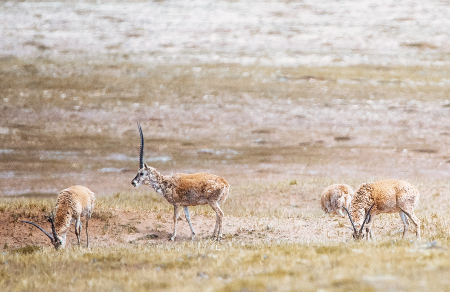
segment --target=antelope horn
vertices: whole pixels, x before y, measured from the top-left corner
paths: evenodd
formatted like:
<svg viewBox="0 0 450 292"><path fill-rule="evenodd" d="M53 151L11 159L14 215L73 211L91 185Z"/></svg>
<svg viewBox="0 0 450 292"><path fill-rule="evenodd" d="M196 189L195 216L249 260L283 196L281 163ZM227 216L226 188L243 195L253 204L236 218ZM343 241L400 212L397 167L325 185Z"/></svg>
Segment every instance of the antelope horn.
<svg viewBox="0 0 450 292"><path fill-rule="evenodd" d="M44 230L39 226L36 224L32 222L25 221L21 221L21 222L30 224L38 228L39 229L45 234L49 237L52 242L57 239L54 239Z"/></svg>
<svg viewBox="0 0 450 292"><path fill-rule="evenodd" d="M369 208L369 209L366 214L360 230L359 232L360 232L362 231L365 224L372 208L374 207L375 203Z"/></svg>
<svg viewBox="0 0 450 292"><path fill-rule="evenodd" d="M139 122L137 122L140 135L141 142L140 143L140 147L139 164L139 169L142 169L144 166L143 159L144 143L144 139L141 127Z"/></svg>
<svg viewBox="0 0 450 292"><path fill-rule="evenodd" d="M343 206L344 209L347 213L349 217L351 223L353 227L355 233L356 235L357 231L353 221L349 212L347 208Z"/></svg>

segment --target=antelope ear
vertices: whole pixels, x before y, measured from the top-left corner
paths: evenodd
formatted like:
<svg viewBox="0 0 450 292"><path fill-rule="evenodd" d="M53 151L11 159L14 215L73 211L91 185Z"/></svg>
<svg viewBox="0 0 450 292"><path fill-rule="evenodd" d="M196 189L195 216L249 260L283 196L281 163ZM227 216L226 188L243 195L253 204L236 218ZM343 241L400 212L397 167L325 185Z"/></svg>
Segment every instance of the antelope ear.
<svg viewBox="0 0 450 292"><path fill-rule="evenodd" d="M148 170L148 166L145 162L144 164L144 168L147 170Z"/></svg>

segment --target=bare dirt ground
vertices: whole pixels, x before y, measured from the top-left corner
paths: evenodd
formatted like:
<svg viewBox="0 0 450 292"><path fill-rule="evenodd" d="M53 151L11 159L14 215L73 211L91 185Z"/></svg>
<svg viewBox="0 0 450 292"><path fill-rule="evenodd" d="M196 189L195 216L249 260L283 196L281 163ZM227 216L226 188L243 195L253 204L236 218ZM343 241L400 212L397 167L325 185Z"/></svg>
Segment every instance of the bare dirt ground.
<svg viewBox="0 0 450 292"><path fill-rule="evenodd" d="M197 234L193 239L188 225L184 217L179 221L176 242L168 241L173 230L173 217L169 214L164 214L158 218L156 214L117 210L111 210L111 218L106 222L95 218L89 221L90 245L103 247L130 244L176 244L177 241L204 240L210 238L215 225L215 221L212 216L197 215L191 218ZM334 230L338 222L327 219L318 220L286 219L264 219L248 218L244 219L232 216L226 216L225 231L223 242L243 241L248 242L312 242L322 242L326 240L340 240L338 233L345 232L348 229ZM0 219L8 224L1 226L0 243L14 249L28 245L47 246L51 243L42 232L35 228L20 222L20 220L30 220L29 216L19 216L19 222L11 222L12 212L3 212ZM67 235L67 247L78 245L73 227ZM49 225L43 216L36 214L38 218L33 216L35 222L41 226ZM85 228L82 237L82 246L86 245ZM324 228L319 226L325 222L331 228Z"/></svg>
<svg viewBox="0 0 450 292"><path fill-rule="evenodd" d="M55 197L59 190L75 184L86 185L102 198L135 192L130 183L137 169L138 139L136 121L141 121L146 139L145 160L166 174L173 172L211 172L225 177L232 184L232 193L225 207L227 239L309 241L342 240L346 222L323 217L317 199L322 189L332 183L342 182L356 186L364 181L393 178L409 180L423 193L417 214L446 213L448 206L450 163L450 127L448 123L450 74L448 70L450 41L447 33L449 8L442 1L411 1L400 4L363 2L269 1L256 5L251 1L163 1L104 4L97 2L7 2L0 3L1 36L0 49L0 193L6 200L23 196L31 198ZM112 210L110 221L117 229L103 231L105 222L97 218L92 221L93 244L102 246L145 241L136 239L153 234L159 235L148 242L165 241L172 230L172 216L167 203L159 202L165 209L160 218L148 210ZM28 226L14 223L13 211L5 211L1 216L0 243L15 246L30 244L47 244L44 237ZM202 211L193 218L200 237L211 233L213 216ZM180 239L189 240L189 229L186 223L181 224ZM266 186L293 181L297 183L288 189ZM396 231L401 222L389 217L394 223L385 235ZM136 194L149 194L151 189L141 187Z"/></svg>
<svg viewBox="0 0 450 292"><path fill-rule="evenodd" d="M169 239L173 230L173 215L169 213L160 213L128 211L118 209L102 210L108 212L108 218L93 218L89 222L90 245L96 247L119 246L130 244L175 244L180 241L203 241L209 239L215 226L215 217L212 213L208 216L198 214L190 217L197 235L193 238L186 220L183 215L179 220L176 242L170 242ZM225 233L222 242L272 243L289 243L294 242L301 243L348 242L350 234L344 224L348 224L348 219L339 217L301 218L296 217L278 218L259 218L251 217L243 218L230 215L226 217L224 227ZM1 226L0 245L12 248L23 247L27 245L50 246L49 240L42 232L31 226L20 222L22 220L30 220L49 230L48 223L41 212L36 211L25 214L16 211L14 212L2 212L0 219L7 224ZM402 225L400 219L393 215L389 219L375 225L382 230L383 237L387 235L400 235ZM77 242L73 227L67 235L67 247L76 246ZM82 246L86 245L85 229L83 229L82 240Z"/></svg>

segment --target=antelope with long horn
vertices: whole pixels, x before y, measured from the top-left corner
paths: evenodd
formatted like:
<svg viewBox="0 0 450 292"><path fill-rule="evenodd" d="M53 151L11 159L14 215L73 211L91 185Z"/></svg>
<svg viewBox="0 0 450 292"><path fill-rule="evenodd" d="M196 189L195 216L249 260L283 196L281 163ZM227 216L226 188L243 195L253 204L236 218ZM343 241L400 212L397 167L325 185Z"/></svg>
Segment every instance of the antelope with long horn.
<svg viewBox="0 0 450 292"><path fill-rule="evenodd" d="M352 200L350 211L346 208L345 209L350 219L352 225L353 237L357 239L372 237L371 226L374 216L383 213L394 213L398 212L404 224L403 237L404 238L409 228L409 223L408 218L413 222L416 228L416 236L420 241L420 221L414 213L414 209L416 208L420 195L418 190L408 182L399 180L383 180L383 181L363 183L358 187ZM367 224L365 236L363 233L364 224Z"/></svg>
<svg viewBox="0 0 450 292"><path fill-rule="evenodd" d="M70 228L71 223L75 220L75 232L78 241L78 245L80 245L81 232L82 230L81 217L85 215L86 221L86 225L87 247L89 247L88 223L93 211L95 202L95 194L87 188L82 186L72 186L60 192L57 198L55 209L56 215L52 215L48 219L51 224L51 228L52 230L51 235L35 223L27 221L20 221L22 222L30 224L41 230L44 234L48 236L55 249L64 248L66 243L66 235Z"/></svg>
<svg viewBox="0 0 450 292"><path fill-rule="evenodd" d="M143 162L144 144L144 138L140 124L138 122L138 127L140 135L139 171L131 183L134 187L138 187L142 184L150 185L156 192L165 198L168 202L174 206L174 231L169 240L174 241L177 233L177 221L179 213L179 208L183 207L185 215L190 227L193 237L195 236L195 232L191 223L188 206L204 205L209 204L216 214L216 223L212 238L216 236L219 241L222 235L222 223L224 214L220 207L221 203L225 202L229 192L229 185L226 180L216 175L205 173L186 174L182 173L177 173L169 175L162 175L154 168L149 166Z"/></svg>
<svg viewBox="0 0 450 292"><path fill-rule="evenodd" d="M347 208L345 207L342 208L347 212L347 213L349 217L353 228L352 231L353 231L352 235L355 240L358 240L364 238L364 236L365 236L363 232L364 228L364 225L370 221L370 213L374 205L373 203L372 206L366 211L365 212L364 220L359 230L358 231ZM369 232L371 237L371 231L366 229L366 232ZM366 240L367 238L367 233L366 235Z"/></svg>

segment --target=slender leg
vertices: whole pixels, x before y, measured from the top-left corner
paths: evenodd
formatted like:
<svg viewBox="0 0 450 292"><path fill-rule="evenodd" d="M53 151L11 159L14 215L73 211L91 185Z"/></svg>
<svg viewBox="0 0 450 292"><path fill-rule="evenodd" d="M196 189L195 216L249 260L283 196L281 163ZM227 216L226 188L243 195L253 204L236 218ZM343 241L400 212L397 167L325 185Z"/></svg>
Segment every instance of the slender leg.
<svg viewBox="0 0 450 292"><path fill-rule="evenodd" d="M87 242L87 246L89 249L89 241L88 226L88 222L90 218L89 216L86 216L86 228Z"/></svg>
<svg viewBox="0 0 450 292"><path fill-rule="evenodd" d="M182 220L181 215L181 209L179 209L179 211L177 215L177 220Z"/></svg>
<svg viewBox="0 0 450 292"><path fill-rule="evenodd" d="M369 215L366 221L366 239L368 240L370 236L370 239L373 239L372 233L371 230L372 230L371 228L372 222L374 217L371 215Z"/></svg>
<svg viewBox="0 0 450 292"><path fill-rule="evenodd" d="M192 238L193 237L195 236L195 232L192 225L190 220L190 216L188 206L184 207L182 208L184 208L184 212L187 220L189 224L192 234Z"/></svg>
<svg viewBox="0 0 450 292"><path fill-rule="evenodd" d="M176 236L177 228L177 221L179 212L177 211L179 211L179 207L178 205L174 205L174 231L172 237L169 239L172 241L174 241Z"/></svg>
<svg viewBox="0 0 450 292"><path fill-rule="evenodd" d="M370 236L371 241L373 239L371 226L367 226L369 227L366 227L366 235L368 239Z"/></svg>
<svg viewBox="0 0 450 292"><path fill-rule="evenodd" d="M213 237L215 236L218 231L219 223L219 216L216 212L216 223L215 228L213 233ZM219 207L220 209L220 202L217 202L217 204ZM223 215L223 212L222 213Z"/></svg>
<svg viewBox="0 0 450 292"><path fill-rule="evenodd" d="M366 227L366 240L370 239L369 238L369 235L371 240L371 237L370 232L371 232L369 228L370 227Z"/></svg>
<svg viewBox="0 0 450 292"><path fill-rule="evenodd" d="M75 233L78 241L78 245L80 245L80 240L79 236L80 237L79 233L78 228L79 221L77 219L75 222Z"/></svg>
<svg viewBox="0 0 450 292"><path fill-rule="evenodd" d="M80 218L78 222L79 226L79 230L78 232L79 236L78 245L80 245L81 241L82 224L81 220Z"/></svg>
<svg viewBox="0 0 450 292"><path fill-rule="evenodd" d="M218 202L217 201L215 202L211 202L210 205L212 208L216 213L216 228L217 228L218 225L218 228L217 238L219 241L222 236L222 222L223 214L224 214L220 207ZM216 234L216 229L215 232L213 234L213 238Z"/></svg>
<svg viewBox="0 0 450 292"><path fill-rule="evenodd" d="M420 221L415 215L413 211L408 211L402 210L413 222L416 228L416 237L420 240L421 237L420 232Z"/></svg>
<svg viewBox="0 0 450 292"><path fill-rule="evenodd" d="M219 217L217 213L216 214L216 221L215 228L213 233L213 237L215 237L217 232L218 232L219 221Z"/></svg>
<svg viewBox="0 0 450 292"><path fill-rule="evenodd" d="M420 232L420 221L415 215L412 211L409 217L410 217L411 221L412 220L416 227L416 237L420 240L421 237Z"/></svg>
<svg viewBox="0 0 450 292"><path fill-rule="evenodd" d="M409 224L406 214L402 211L400 211L399 214L402 220L404 225L403 236L402 238L405 238L405 236L409 228Z"/></svg>

